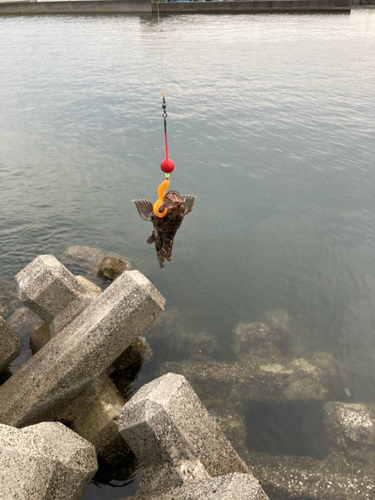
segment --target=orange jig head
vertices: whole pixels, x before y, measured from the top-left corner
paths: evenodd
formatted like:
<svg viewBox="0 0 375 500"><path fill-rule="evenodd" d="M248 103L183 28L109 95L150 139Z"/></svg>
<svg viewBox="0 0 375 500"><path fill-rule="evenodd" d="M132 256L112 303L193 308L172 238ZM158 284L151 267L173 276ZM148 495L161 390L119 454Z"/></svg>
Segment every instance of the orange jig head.
<svg viewBox="0 0 375 500"><path fill-rule="evenodd" d="M154 212L157 217L161 218L167 215L168 210L166 207L165 210L161 213L160 214L159 209L163 202L165 195L165 193L169 186L169 180L167 179L163 181L163 183L159 186L158 191L159 199L156 201L153 207Z"/></svg>

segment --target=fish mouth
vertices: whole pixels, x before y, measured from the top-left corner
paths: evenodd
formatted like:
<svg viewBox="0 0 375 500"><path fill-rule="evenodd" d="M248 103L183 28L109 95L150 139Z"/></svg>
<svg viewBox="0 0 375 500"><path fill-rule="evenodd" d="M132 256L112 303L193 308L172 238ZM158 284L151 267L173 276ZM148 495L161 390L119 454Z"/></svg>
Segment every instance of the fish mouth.
<svg viewBox="0 0 375 500"><path fill-rule="evenodd" d="M166 207L168 209L177 208L185 201L183 197L176 191L172 190L167 193L166 193L162 204L158 210L162 212Z"/></svg>

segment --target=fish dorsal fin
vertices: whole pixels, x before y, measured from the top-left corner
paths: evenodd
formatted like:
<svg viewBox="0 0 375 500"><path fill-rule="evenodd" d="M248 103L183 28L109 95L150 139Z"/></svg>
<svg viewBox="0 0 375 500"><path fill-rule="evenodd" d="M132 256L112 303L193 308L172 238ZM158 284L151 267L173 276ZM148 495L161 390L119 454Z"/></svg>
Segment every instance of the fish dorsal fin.
<svg viewBox="0 0 375 500"><path fill-rule="evenodd" d="M197 196L191 195L184 195L183 198L185 199L184 204L184 215L186 215L192 211L193 210L196 197Z"/></svg>
<svg viewBox="0 0 375 500"><path fill-rule="evenodd" d="M148 200L144 199L140 199L138 200L132 200L135 204L139 214L142 219L146 221L151 221L152 219L153 211L153 207L152 203Z"/></svg>

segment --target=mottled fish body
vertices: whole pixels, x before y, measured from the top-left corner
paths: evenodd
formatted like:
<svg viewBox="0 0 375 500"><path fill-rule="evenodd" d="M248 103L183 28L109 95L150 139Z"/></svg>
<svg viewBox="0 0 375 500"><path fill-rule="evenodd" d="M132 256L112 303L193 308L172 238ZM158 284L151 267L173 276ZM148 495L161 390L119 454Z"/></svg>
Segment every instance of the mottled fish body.
<svg viewBox="0 0 375 500"><path fill-rule="evenodd" d="M133 200L137 208L139 214L142 219L153 222L154 230L146 242L150 244L155 243L155 246L160 265L164 268L163 263L165 259L171 262L173 242L175 235L180 226L185 216L193 210L196 196L190 195L181 196L177 191L169 191L165 196L162 204L159 209L161 214L165 208L169 209L165 217L157 217L154 212L152 203L148 200L144 199L138 200Z"/></svg>

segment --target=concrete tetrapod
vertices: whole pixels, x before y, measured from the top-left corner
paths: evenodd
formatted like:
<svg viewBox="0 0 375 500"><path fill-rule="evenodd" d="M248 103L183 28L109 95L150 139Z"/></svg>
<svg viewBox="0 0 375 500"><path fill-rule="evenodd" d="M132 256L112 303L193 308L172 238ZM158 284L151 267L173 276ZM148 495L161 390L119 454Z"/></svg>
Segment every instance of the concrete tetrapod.
<svg viewBox="0 0 375 500"><path fill-rule="evenodd" d="M19 337L0 315L0 371L4 369L7 365L17 357L18 357L21 351L21 341Z"/></svg>
<svg viewBox="0 0 375 500"><path fill-rule="evenodd" d="M0 424L0 500L16 499L21 500L80 500L96 471L98 467L94 446L60 423L54 422L45 422L19 430L11 427Z"/></svg>
<svg viewBox="0 0 375 500"><path fill-rule="evenodd" d="M142 500L174 498L176 500L206 498L233 498L234 492L236 499L263 500L267 498L256 479L251 476L247 467L238 455L215 422L210 416L189 384L183 376L169 373L142 387L122 409L120 415L120 432L136 456L146 468L138 491L133 499Z"/></svg>
<svg viewBox="0 0 375 500"><path fill-rule="evenodd" d="M43 420L51 407L71 393L77 393L94 379L106 370L111 364L144 330L164 309L165 300L147 278L137 271L130 271L123 274L100 295L91 301L88 306L26 363L5 383L0 388L0 399L3 403L0 408L0 423L20 427ZM37 287L39 279L43 279L40 274L31 274L27 283L31 291L31 281L35 278ZM39 294L38 304L48 315L48 300L42 301ZM26 295L25 275L22 275L22 298ZM31 293L26 301L32 305Z"/></svg>
<svg viewBox="0 0 375 500"><path fill-rule="evenodd" d="M90 303L93 297L81 281L76 278L52 255L41 255L36 258L27 266L16 275L18 296L22 302L42 319L49 324L52 337L58 333L76 316Z"/></svg>

